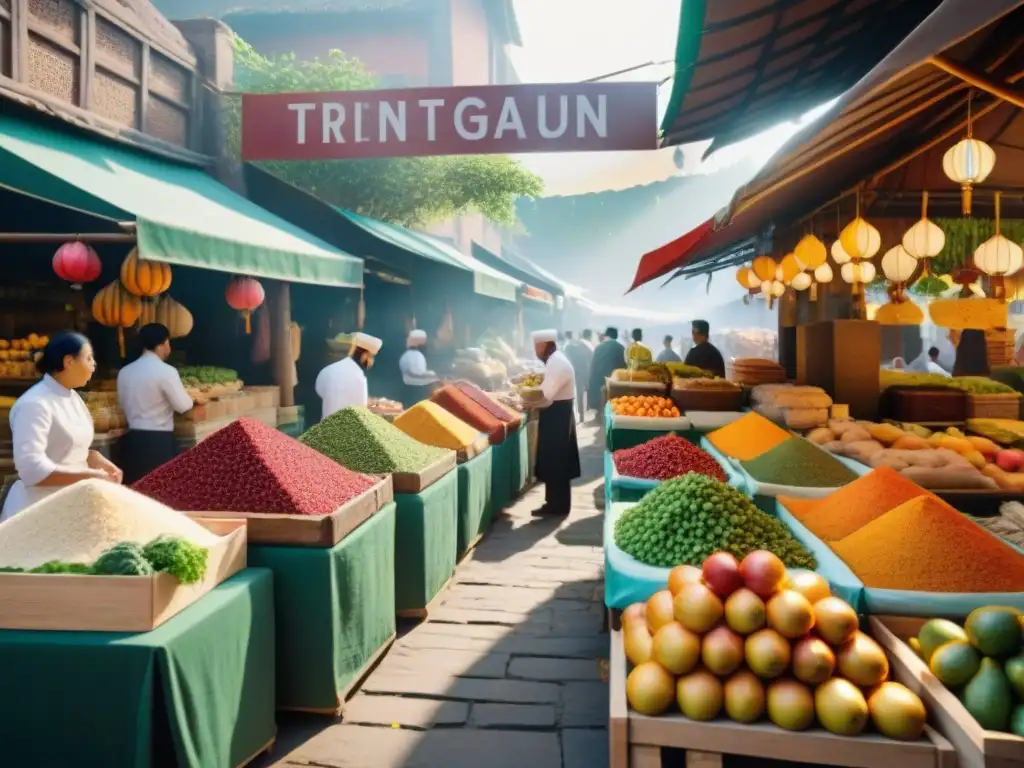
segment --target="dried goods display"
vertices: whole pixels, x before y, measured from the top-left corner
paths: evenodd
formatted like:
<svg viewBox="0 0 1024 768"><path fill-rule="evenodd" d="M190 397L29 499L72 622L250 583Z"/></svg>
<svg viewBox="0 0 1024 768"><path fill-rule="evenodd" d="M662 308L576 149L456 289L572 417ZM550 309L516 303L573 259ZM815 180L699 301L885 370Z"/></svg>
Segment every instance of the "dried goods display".
<svg viewBox="0 0 1024 768"><path fill-rule="evenodd" d="M702 377L687 378L681 377L676 377L673 381L673 389L678 390L719 391L733 392L741 389L738 385L726 379Z"/></svg>
<svg viewBox="0 0 1024 768"><path fill-rule="evenodd" d="M674 402L669 398L657 396L636 396L631 395L616 398L610 401L612 412L618 415L657 418L680 418L680 413Z"/></svg>
<svg viewBox="0 0 1024 768"><path fill-rule="evenodd" d="M753 459L790 438L792 434L755 412L750 412L728 425L707 434L708 441L725 456L742 461Z"/></svg>
<svg viewBox="0 0 1024 768"><path fill-rule="evenodd" d="M457 387L453 385L446 385L434 391L430 399L461 420L480 432L488 435L491 443L496 444L502 443L507 435L508 429L507 425Z"/></svg>
<svg viewBox="0 0 1024 768"><path fill-rule="evenodd" d="M349 407L341 410L311 428L300 437L301 442L351 470L370 474L417 473L446 455L445 450L419 443L386 420L366 409Z"/></svg>
<svg viewBox="0 0 1024 768"><path fill-rule="evenodd" d="M763 512L743 493L709 476L692 472L662 483L615 521L614 542L619 549L645 565L672 567L683 564L698 565L714 552L721 550L742 557L757 549L764 549L779 555L788 566L815 568L815 558L796 540L779 520Z"/></svg>
<svg viewBox="0 0 1024 768"><path fill-rule="evenodd" d="M611 377L613 381L622 382L651 383L656 383L660 381L656 372L647 370L643 368L629 369L624 369L614 370Z"/></svg>
<svg viewBox="0 0 1024 768"><path fill-rule="evenodd" d="M966 427L967 431L985 437L1001 445L1019 448L1024 448L1024 421L1012 419L972 418L967 421Z"/></svg>
<svg viewBox="0 0 1024 768"><path fill-rule="evenodd" d="M35 366L34 355L36 351L43 349L49 340L48 336L31 333L24 338L16 339L0 339L0 379L31 379L39 377Z"/></svg>
<svg viewBox="0 0 1024 768"><path fill-rule="evenodd" d="M645 479L666 480L692 472L704 474L723 482L727 480L726 474L715 458L683 438L672 434L658 437L633 448L615 451L612 458L619 475Z"/></svg>
<svg viewBox="0 0 1024 768"><path fill-rule="evenodd" d="M833 403L832 398L819 387L799 386L784 384L768 384L754 387L751 393L751 402L754 410L774 422L782 424L791 429L806 430L825 424L829 416L829 410Z"/></svg>
<svg viewBox="0 0 1024 768"><path fill-rule="evenodd" d="M731 370L730 379L737 383L751 386L763 384L782 383L786 381L786 376L784 368L776 362L771 360L754 358L734 359L730 366Z"/></svg>
<svg viewBox="0 0 1024 768"><path fill-rule="evenodd" d="M396 416L402 412L403 408L402 404L396 401L385 398L369 398L367 406L370 411L383 416Z"/></svg>
<svg viewBox="0 0 1024 768"><path fill-rule="evenodd" d="M183 384L186 388L195 388L200 389L221 386L228 386L237 384L239 389L241 385L237 371L230 369L211 366L184 366L177 369Z"/></svg>
<svg viewBox="0 0 1024 768"><path fill-rule="evenodd" d="M135 489L175 509L183 511L220 511L310 515L327 515L376 483L376 479L351 471L313 449L254 419L241 418L214 433L189 450L148 474L134 485Z"/></svg>
<svg viewBox="0 0 1024 768"><path fill-rule="evenodd" d="M770 552L753 551L740 560L728 552L715 552L696 566L679 566L669 576L667 588L626 609L621 617L625 653L632 666L626 681L626 700L640 715L657 716L676 708L688 719L706 722L725 717L741 724L755 723L765 718L783 730L803 731L817 724L836 735L855 737L867 731L870 723L882 736L911 742L922 737L928 713L916 693L889 679L890 664L882 647L859 629L856 611L831 593L824 579L808 571L788 572L781 560Z"/></svg>
<svg viewBox="0 0 1024 768"><path fill-rule="evenodd" d="M688 365L680 362L670 362L663 364L673 378L688 379L702 379L717 378L713 373L695 366Z"/></svg>
<svg viewBox="0 0 1024 768"><path fill-rule="evenodd" d="M756 457L741 462L745 471L758 482L796 487L819 488L833 488L841 486L857 478L855 473L832 456L810 442L800 437L791 437Z"/></svg>
<svg viewBox="0 0 1024 768"><path fill-rule="evenodd" d="M463 422L437 404L429 401L423 401L407 410L393 422L396 427L420 443L446 449L455 450L465 449L473 443L480 434L476 429Z"/></svg>
<svg viewBox="0 0 1024 768"><path fill-rule="evenodd" d="M521 414L515 413L497 401L489 394L470 382L464 381L457 381L452 384L466 396L497 419L507 424L518 424L521 420ZM535 386L539 386L543 379L542 374Z"/></svg>
<svg viewBox="0 0 1024 768"><path fill-rule="evenodd" d="M883 391L891 387L947 389L954 389L977 395L990 394L1001 394L1020 395L1017 391L1007 385L986 377L976 376L949 377L941 374L910 372L886 369L880 371L880 387Z"/></svg>

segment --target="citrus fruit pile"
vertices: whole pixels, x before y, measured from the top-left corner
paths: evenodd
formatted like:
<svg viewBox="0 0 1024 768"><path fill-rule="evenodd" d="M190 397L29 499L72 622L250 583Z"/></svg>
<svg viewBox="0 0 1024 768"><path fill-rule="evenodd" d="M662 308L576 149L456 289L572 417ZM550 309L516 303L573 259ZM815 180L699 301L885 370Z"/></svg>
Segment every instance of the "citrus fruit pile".
<svg viewBox="0 0 1024 768"><path fill-rule="evenodd" d="M618 415L646 417L676 418L680 417L680 412L671 399L659 396L623 396L610 401L613 412Z"/></svg>
<svg viewBox="0 0 1024 768"><path fill-rule="evenodd" d="M687 565L676 567L669 575L667 589L654 593L647 602L630 605L621 615L625 653L633 667L626 680L626 696L633 709L642 715L657 716L677 705L685 717L703 722L725 716L738 723L753 723L765 716L779 728L800 732L817 724L841 736L859 736L871 722L884 737L910 741L923 736L927 710L915 693L889 679L889 661L884 651L871 637L859 631L857 614L847 603L832 595L823 577L811 571L789 571L775 554L758 550L738 562L730 553L717 552L705 560L701 568Z"/></svg>

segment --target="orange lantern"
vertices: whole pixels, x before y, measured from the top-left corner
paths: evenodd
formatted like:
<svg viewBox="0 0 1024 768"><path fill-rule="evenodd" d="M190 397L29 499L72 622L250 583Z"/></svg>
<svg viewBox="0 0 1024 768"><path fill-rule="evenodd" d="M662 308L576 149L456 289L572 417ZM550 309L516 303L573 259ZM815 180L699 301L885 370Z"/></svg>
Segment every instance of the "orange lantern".
<svg viewBox="0 0 1024 768"><path fill-rule="evenodd" d="M134 247L122 264L120 274L121 283L130 293L143 298L150 298L165 292L169 289L172 277L170 268L168 264L139 258L138 249Z"/></svg>
<svg viewBox="0 0 1024 768"><path fill-rule="evenodd" d="M92 312L94 319L103 326L116 328L120 354L123 359L126 355L123 329L132 325L139 320L142 312L141 300L136 296L128 292L119 281L115 280L99 291L93 299Z"/></svg>

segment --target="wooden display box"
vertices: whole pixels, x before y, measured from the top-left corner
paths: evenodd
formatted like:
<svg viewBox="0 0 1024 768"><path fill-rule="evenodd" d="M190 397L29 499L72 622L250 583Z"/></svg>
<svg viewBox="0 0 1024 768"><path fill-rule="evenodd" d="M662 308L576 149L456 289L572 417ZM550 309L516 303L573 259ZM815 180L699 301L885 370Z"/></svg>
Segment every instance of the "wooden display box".
<svg viewBox="0 0 1024 768"><path fill-rule="evenodd" d="M0 629L130 632L147 632L153 630L209 592L222 582L246 567L246 521L215 517L196 521L222 537L221 541L209 550L206 577L195 585L183 585L170 575L159 573L149 576L94 576L88 575L0 574Z"/></svg>
<svg viewBox="0 0 1024 768"><path fill-rule="evenodd" d="M248 522L248 543L323 548L331 548L383 507L394 499L391 477L386 476L373 486L344 504L332 513L325 515L303 515L250 512L200 511L188 512L189 516L200 522L214 518L240 520Z"/></svg>
<svg viewBox="0 0 1024 768"><path fill-rule="evenodd" d="M625 688L627 665L621 631L611 631L609 682L610 711L609 728L609 768L660 768L662 764L661 748L686 749L686 765L704 768L722 768L725 757L735 755L790 762L863 768L956 768L954 748L940 735L929 728L924 738L915 742L897 741L873 734L850 737L837 736L819 728L798 732L781 729L767 721L746 725L722 718L707 723L691 720L678 713L652 717L641 715L629 709Z"/></svg>
<svg viewBox="0 0 1024 768"><path fill-rule="evenodd" d="M480 435L468 446L456 452L456 459L458 464L463 464L475 458L484 452L491 445L487 435Z"/></svg>
<svg viewBox="0 0 1024 768"><path fill-rule="evenodd" d="M968 398L965 393L953 390L936 389L932 390L891 387L883 393L882 402L883 415L898 421L930 425L961 424L966 421L968 410Z"/></svg>
<svg viewBox="0 0 1024 768"><path fill-rule="evenodd" d="M412 494L420 492L444 476L456 466L457 456L455 451L447 451L444 456L417 473L393 473L391 476L395 493L408 493Z"/></svg>
<svg viewBox="0 0 1024 768"><path fill-rule="evenodd" d="M278 417L277 408L265 408L247 411L243 413L224 415L214 419L209 418L197 421L175 420L174 433L176 437L191 439L197 442L242 417L252 418L276 428L278 424Z"/></svg>
<svg viewBox="0 0 1024 768"><path fill-rule="evenodd" d="M255 407L260 408L279 408L281 400L280 386L254 386L248 388L248 392L252 395L255 401Z"/></svg>
<svg viewBox="0 0 1024 768"><path fill-rule="evenodd" d="M741 411L743 403L743 391L739 388L730 390L694 389L679 389L673 388L671 395L672 400L681 413L685 413L689 411Z"/></svg>
<svg viewBox="0 0 1024 768"><path fill-rule="evenodd" d="M967 418L995 418L1015 420L1019 418L1021 397L1016 393L1006 393L1002 394L967 394Z"/></svg>
<svg viewBox="0 0 1024 768"><path fill-rule="evenodd" d="M669 385L665 383L656 381L626 381L607 378L606 385L607 399L611 400L622 396L667 396L669 391Z"/></svg>
<svg viewBox="0 0 1024 768"><path fill-rule="evenodd" d="M851 320L835 320L797 326L797 383L821 387L838 403L849 404L853 418L874 420L878 414L879 396L879 369L877 363L881 358L881 326L873 321Z"/></svg>
<svg viewBox="0 0 1024 768"><path fill-rule="evenodd" d="M963 706L957 696L935 677L924 662L905 642L908 637L915 636L924 623L923 619L892 617L869 617L870 632L890 656L892 677L919 695L928 709L930 720L955 749L960 768L1024 768L1024 739L1007 733L984 730Z"/></svg>

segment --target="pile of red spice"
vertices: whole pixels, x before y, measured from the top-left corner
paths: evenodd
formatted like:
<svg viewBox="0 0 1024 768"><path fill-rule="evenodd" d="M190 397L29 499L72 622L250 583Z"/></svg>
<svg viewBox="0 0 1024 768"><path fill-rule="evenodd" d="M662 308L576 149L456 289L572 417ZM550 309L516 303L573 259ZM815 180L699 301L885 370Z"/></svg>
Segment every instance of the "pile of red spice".
<svg viewBox="0 0 1024 768"><path fill-rule="evenodd" d="M626 477L655 480L667 480L692 472L704 474L723 482L727 480L726 474L716 459L706 452L683 438L671 434L655 438L634 448L615 451L613 455L614 464L619 474Z"/></svg>
<svg viewBox="0 0 1024 768"><path fill-rule="evenodd" d="M456 417L483 433L488 435L490 443L495 445L504 442L510 427L494 415L486 408L476 402L468 395L456 386L449 384L435 390L430 399Z"/></svg>
<svg viewBox="0 0 1024 768"><path fill-rule="evenodd" d="M518 428L522 421L522 416L501 404L476 385L468 381L460 380L453 383L455 387L473 401L501 422L508 424L510 431Z"/></svg>
<svg viewBox="0 0 1024 768"><path fill-rule="evenodd" d="M351 471L313 449L256 420L241 418L211 435L191 449L153 471L133 485L134 489L179 511L222 511L309 515L329 514L380 480Z"/></svg>

